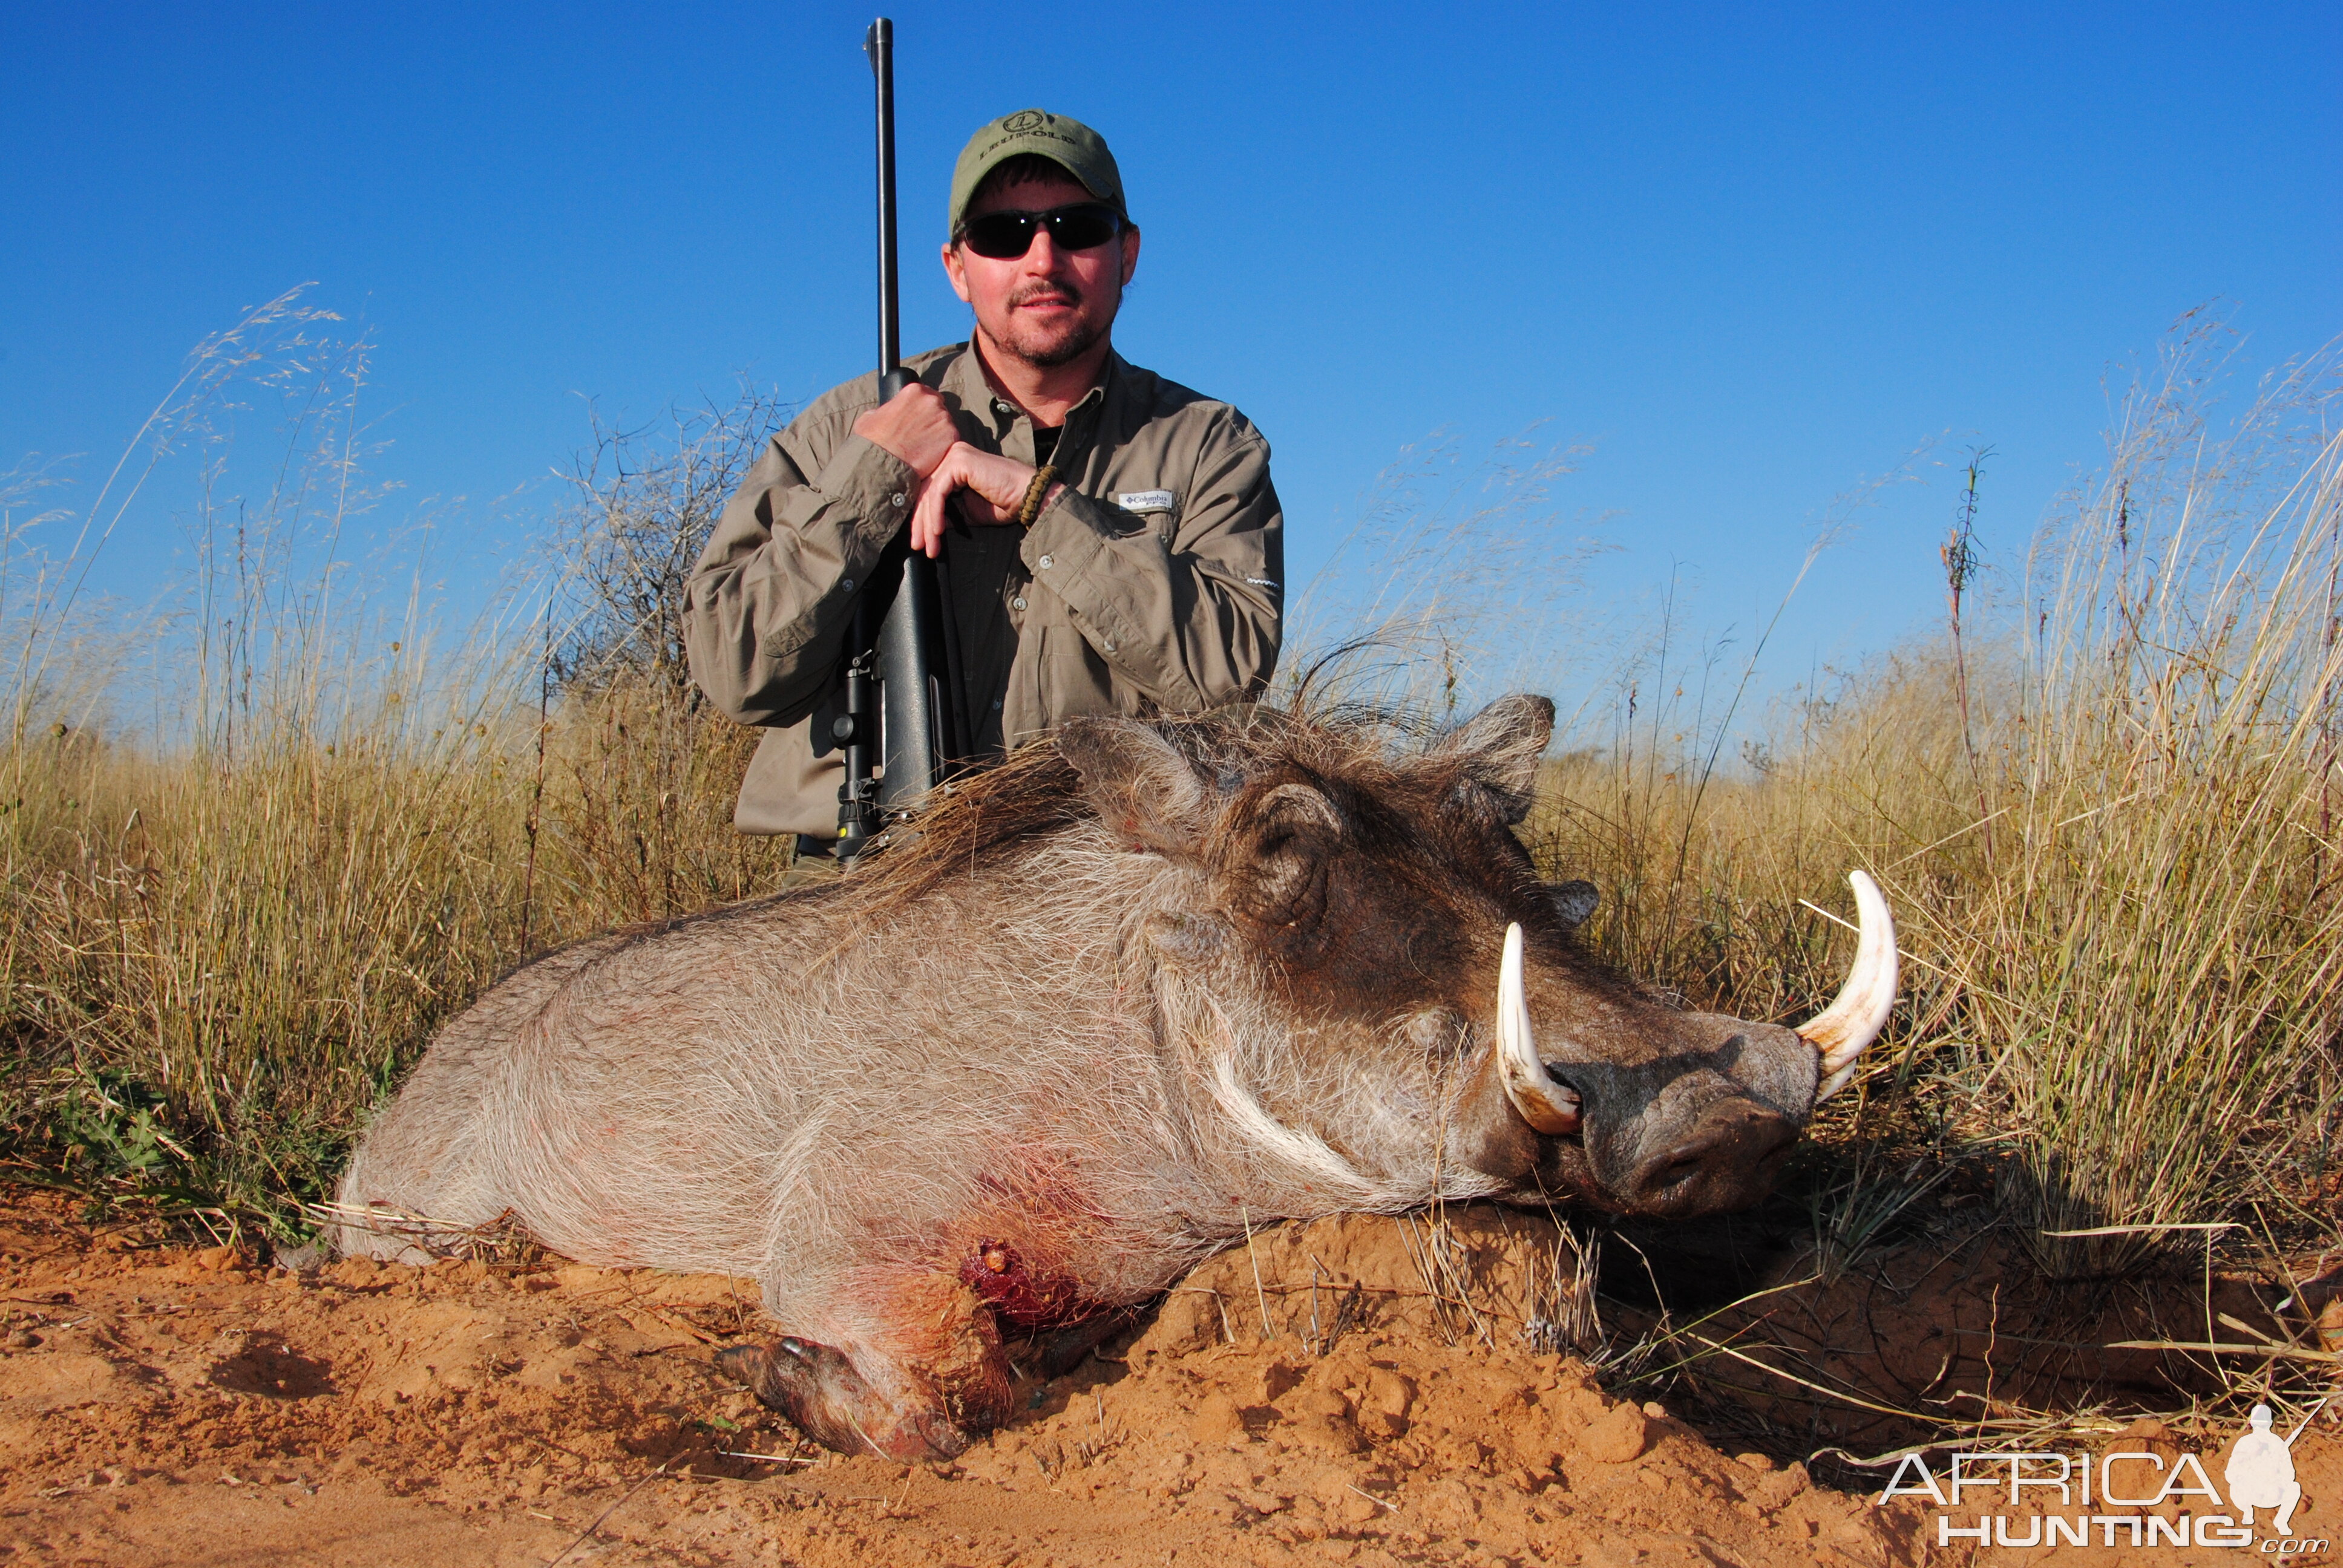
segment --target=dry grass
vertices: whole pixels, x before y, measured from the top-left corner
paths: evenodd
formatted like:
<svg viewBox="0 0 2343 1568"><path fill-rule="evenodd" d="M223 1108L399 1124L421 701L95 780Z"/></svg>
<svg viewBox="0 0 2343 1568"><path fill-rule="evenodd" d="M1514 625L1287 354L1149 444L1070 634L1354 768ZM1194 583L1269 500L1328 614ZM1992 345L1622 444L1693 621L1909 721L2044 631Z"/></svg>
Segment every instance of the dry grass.
<svg viewBox="0 0 2343 1568"><path fill-rule="evenodd" d="M742 758L737 735L720 720L625 688L606 690L549 727L541 797L529 733L515 724L447 726L441 739L395 745L364 733L322 743L281 735L227 763L209 753L156 755L77 736L33 738L6 758L8 812L0 820L1 1016L17 1045L20 1111L57 1116L94 1172L199 1207L292 1219L286 1203L321 1194L355 1125L444 1017L522 956L617 921L664 917L765 890L786 866L784 850L732 833L729 811ZM143 1144L138 1111L158 1111Z"/></svg>
<svg viewBox="0 0 2343 1568"><path fill-rule="evenodd" d="M704 709L655 660L600 659L590 685L553 691L554 654L608 635L607 607L564 595L562 580L525 580L468 638L435 650L413 579L353 588L351 454L364 353L322 337L331 318L277 301L197 350L188 379L151 424L142 475L192 449L201 501L191 602L106 626L102 661L77 650L75 593L100 524L62 561L25 548L30 507L8 535L15 594L0 613L20 658L0 777L0 1041L6 1049L1 1151L19 1175L71 1183L100 1199L143 1195L227 1229L256 1222L284 1237L302 1228L300 1202L323 1196L357 1125L447 1015L525 955L616 922L667 917L769 889L787 868L786 848L731 831L730 803L752 739ZM250 494L236 487L235 415L249 447L254 407L289 409ZM123 676L144 653L160 666L150 724L126 721L139 692ZM632 514L605 507L598 526L622 528Z"/></svg>
<svg viewBox="0 0 2343 1568"><path fill-rule="evenodd" d="M1785 1020L1811 1010L1835 988L1847 941L1818 911L1843 911L1845 869L1867 866L1887 886L1900 919L1907 997L1869 1079L1930 1136L2007 1153L1998 1197L2044 1268L2061 1277L2118 1272L2160 1244L2158 1231L2063 1238L2053 1231L2218 1220L2258 1201L2326 1226L2325 1159L2335 1101L2343 900L2336 858L2338 561L2343 561L2343 443L2322 426L2333 361L2300 368L2217 436L2201 402L2202 343L2185 342L2123 407L2110 465L2041 542L2010 608L2024 620L1957 667L1951 643L1920 643L1796 709L1731 773L1705 764L1699 731L1672 746L1670 715L1619 724L1603 746L1560 760L1534 831L1554 874L1591 877L1606 894L1589 934L1632 971L1709 1006ZM1955 697L1966 675L1970 735Z"/></svg>
<svg viewBox="0 0 2343 1568"><path fill-rule="evenodd" d="M2108 462L1991 611L1968 578L1958 643L1929 635L1771 716L1682 710L1683 670L1640 665L1581 709L1528 830L1544 864L1603 890L1589 937L1634 974L1706 1006L1791 1019L1826 1000L1843 970L1845 869L1878 873L1902 920L1907 994L1874 1066L1820 1130L1848 1161L1815 1194L1817 1255L1842 1270L1928 1179L1915 1156L1991 1161L2004 1210L2053 1274L2100 1273L2135 1265L2160 1232L2064 1239L2046 1231L2227 1218L2254 1205L2323 1226L2343 920L2335 859L2338 447L2321 425L2332 362L2312 364L2216 438L2200 402L2201 344L2185 344L2127 403ZM568 555L601 573L582 606L541 578L516 585L481 631L435 649L413 577L363 582L347 544L360 511L362 347L327 341L325 318L279 300L199 351L121 486L194 455L202 572L190 598L145 633L163 668L131 722L119 629L94 638L78 574L128 502L119 487L96 498L78 553L35 551L40 474L1 485L0 622L18 652L0 784L0 1024L14 1168L104 1194L146 1191L220 1222L296 1231L364 1116L445 1016L523 953L609 923L674 913L772 888L787 869L784 848L732 833L729 806L751 738L708 714L676 679L664 599L629 574L667 575L751 443L722 410L682 422L663 468L626 453L608 486L587 465ZM1322 646L1342 619L1396 613L1436 657L1368 678L1448 713L1474 668L1459 627L1489 637L1554 589L1483 568L1555 558L1491 542L1557 525L1548 493L1569 453L1519 461L1488 510L1444 455L1404 482L1446 486L1432 527L1399 555L1405 594L1343 588L1316 599ZM246 389L241 439L252 443L256 386L290 410L250 492L233 485L230 388ZM1407 531L1376 512L1364 545Z"/></svg>

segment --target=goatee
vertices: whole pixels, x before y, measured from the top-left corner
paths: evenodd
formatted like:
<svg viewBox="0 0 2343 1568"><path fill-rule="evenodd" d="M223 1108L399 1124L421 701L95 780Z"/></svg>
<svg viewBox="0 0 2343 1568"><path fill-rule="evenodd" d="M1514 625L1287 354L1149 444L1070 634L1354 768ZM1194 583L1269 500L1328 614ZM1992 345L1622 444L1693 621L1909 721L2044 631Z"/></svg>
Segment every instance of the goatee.
<svg viewBox="0 0 2343 1568"><path fill-rule="evenodd" d="M1096 324L1078 319L1066 324L1062 337L1013 327L1001 347L1027 363L1038 367L1051 368L1077 359L1097 344L1111 322ZM1011 324L1018 323L1017 309L1037 297L1061 298L1070 308L1079 309L1083 297L1080 289L1069 283L1061 281L1035 285L1012 296L1009 301Z"/></svg>
<svg viewBox="0 0 2343 1568"><path fill-rule="evenodd" d="M1075 325L1061 339L1038 346L1022 337L1007 346L1028 363L1041 367L1055 367L1078 358L1096 344L1103 330L1086 323Z"/></svg>

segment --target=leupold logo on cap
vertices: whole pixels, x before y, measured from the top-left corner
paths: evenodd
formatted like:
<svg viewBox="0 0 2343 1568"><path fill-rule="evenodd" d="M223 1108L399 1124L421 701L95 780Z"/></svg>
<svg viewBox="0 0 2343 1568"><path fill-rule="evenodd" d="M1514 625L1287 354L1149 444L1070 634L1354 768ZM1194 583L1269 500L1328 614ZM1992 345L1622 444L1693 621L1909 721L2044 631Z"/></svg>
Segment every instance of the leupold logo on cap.
<svg viewBox="0 0 2343 1568"><path fill-rule="evenodd" d="M1002 121L1002 128L1009 133L1021 135L1040 130L1045 123L1047 116L1041 112L1035 110L1020 111Z"/></svg>

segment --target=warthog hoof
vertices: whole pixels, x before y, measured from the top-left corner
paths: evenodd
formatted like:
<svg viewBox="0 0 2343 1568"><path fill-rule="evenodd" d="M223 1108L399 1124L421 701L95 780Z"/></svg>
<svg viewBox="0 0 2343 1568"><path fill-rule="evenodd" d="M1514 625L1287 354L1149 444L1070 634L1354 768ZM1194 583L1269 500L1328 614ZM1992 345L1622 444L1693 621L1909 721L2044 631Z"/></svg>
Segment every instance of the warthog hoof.
<svg viewBox="0 0 2343 1568"><path fill-rule="evenodd" d="M850 1357L834 1347L789 1335L769 1344L747 1343L726 1348L714 1358L717 1370L744 1383L763 1404L782 1414L817 1442L845 1454L876 1453L900 1461L952 1457L966 1448L968 1441L938 1410L920 1410L881 1395L858 1371Z"/></svg>

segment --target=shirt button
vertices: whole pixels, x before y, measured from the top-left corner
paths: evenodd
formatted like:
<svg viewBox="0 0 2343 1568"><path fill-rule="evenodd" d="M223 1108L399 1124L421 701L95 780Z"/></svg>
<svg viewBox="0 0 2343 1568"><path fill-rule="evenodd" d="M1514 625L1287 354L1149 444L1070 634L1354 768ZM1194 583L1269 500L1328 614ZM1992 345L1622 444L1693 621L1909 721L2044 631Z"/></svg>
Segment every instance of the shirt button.
<svg viewBox="0 0 2343 1568"><path fill-rule="evenodd" d="M847 577L842 579L842 588L846 591L851 592L855 587L855 579L850 577Z"/></svg>
<svg viewBox="0 0 2343 1568"><path fill-rule="evenodd" d="M991 700L990 707L995 711L1001 710L1002 706L1001 699L997 698Z"/></svg>
<svg viewBox="0 0 2343 1568"><path fill-rule="evenodd" d="M1102 651L1109 653L1116 652L1116 644L1111 638L1101 638L1101 646Z"/></svg>
<svg viewBox="0 0 2343 1568"><path fill-rule="evenodd" d="M1051 569L1054 565L1053 556L1047 554L1041 556L1037 564L1039 568L1044 570Z"/></svg>
<svg viewBox="0 0 2343 1568"><path fill-rule="evenodd" d="M1012 599L1012 608L1021 611L1027 609L1027 599L1021 595Z"/></svg>
<svg viewBox="0 0 2343 1568"><path fill-rule="evenodd" d="M893 508L901 508L906 503L906 495L901 492L897 492L890 498L890 504Z"/></svg>

